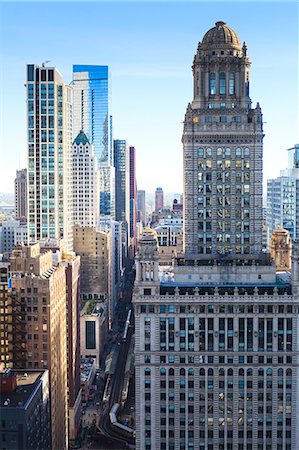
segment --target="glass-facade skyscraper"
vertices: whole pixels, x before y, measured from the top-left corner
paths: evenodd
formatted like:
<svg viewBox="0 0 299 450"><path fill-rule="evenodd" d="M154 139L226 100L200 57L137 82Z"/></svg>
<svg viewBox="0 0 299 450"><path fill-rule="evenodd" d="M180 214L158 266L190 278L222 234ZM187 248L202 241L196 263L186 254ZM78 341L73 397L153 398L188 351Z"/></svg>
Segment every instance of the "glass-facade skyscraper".
<svg viewBox="0 0 299 450"><path fill-rule="evenodd" d="M114 218L114 181L112 123L112 117L110 109L110 78L108 66L86 65L74 65L73 68L73 139L75 139L82 129L94 146L95 154L98 158L100 177L100 190L99 197L100 201L99 210L99 215Z"/></svg>
<svg viewBox="0 0 299 450"><path fill-rule="evenodd" d="M73 65L74 108L73 112L74 116L73 133L74 140L81 130L85 132L93 144L95 149L95 153L99 161L100 165L107 162L111 165L113 164L112 137L112 118L110 108L110 82L108 66L84 65Z"/></svg>

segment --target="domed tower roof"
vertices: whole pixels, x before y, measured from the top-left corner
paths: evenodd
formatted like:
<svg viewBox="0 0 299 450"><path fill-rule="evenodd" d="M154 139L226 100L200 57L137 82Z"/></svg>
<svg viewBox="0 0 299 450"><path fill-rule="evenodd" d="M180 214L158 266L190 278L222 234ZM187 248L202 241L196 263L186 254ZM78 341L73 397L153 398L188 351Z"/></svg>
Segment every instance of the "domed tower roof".
<svg viewBox="0 0 299 450"><path fill-rule="evenodd" d="M204 36L200 47L204 50L213 50L224 49L241 50L240 40L236 32L227 26L225 22L221 21L215 22L215 27L211 28Z"/></svg>

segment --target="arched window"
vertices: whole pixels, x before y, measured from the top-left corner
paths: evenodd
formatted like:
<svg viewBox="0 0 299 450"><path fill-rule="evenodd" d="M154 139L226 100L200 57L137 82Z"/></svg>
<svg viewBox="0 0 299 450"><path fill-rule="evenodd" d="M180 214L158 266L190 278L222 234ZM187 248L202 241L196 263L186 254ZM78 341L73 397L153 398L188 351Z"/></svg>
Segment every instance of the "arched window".
<svg viewBox="0 0 299 450"><path fill-rule="evenodd" d="M174 376L174 370L175 369L171 368L169 370L169 376Z"/></svg>
<svg viewBox="0 0 299 450"><path fill-rule="evenodd" d="M235 94L235 76L234 72L231 72L229 76L229 94L231 95Z"/></svg>
<svg viewBox="0 0 299 450"><path fill-rule="evenodd" d="M151 374L151 369L150 368L146 368L145 371L145 376L150 376Z"/></svg>
<svg viewBox="0 0 299 450"><path fill-rule="evenodd" d="M226 94L226 76L225 72L220 72L219 77L219 93L222 94Z"/></svg>
<svg viewBox="0 0 299 450"><path fill-rule="evenodd" d="M181 376L185 376L185 369L183 368L180 369L180 374Z"/></svg>
<svg viewBox="0 0 299 450"><path fill-rule="evenodd" d="M201 368L199 372L200 377L201 376L205 376L205 369Z"/></svg>
<svg viewBox="0 0 299 450"><path fill-rule="evenodd" d="M278 376L282 377L283 375L283 370L284 369L280 368L278 370L278 374L277 372Z"/></svg>
<svg viewBox="0 0 299 450"><path fill-rule="evenodd" d="M188 370L188 374L189 376L193 376L194 374L194 369L193 368L189 368Z"/></svg>
<svg viewBox="0 0 299 450"><path fill-rule="evenodd" d="M210 95L215 95L216 93L216 76L214 72L211 72L209 76Z"/></svg>

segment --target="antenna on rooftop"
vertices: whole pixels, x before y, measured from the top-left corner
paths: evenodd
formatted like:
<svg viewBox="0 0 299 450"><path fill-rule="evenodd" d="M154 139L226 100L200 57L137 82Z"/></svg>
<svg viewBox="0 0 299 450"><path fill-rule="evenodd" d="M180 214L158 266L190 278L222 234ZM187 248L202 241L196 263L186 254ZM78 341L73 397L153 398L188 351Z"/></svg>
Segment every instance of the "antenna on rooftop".
<svg viewBox="0 0 299 450"><path fill-rule="evenodd" d="M52 61L49 60L47 60L42 63L42 67L45 67L45 63L46 64Z"/></svg>

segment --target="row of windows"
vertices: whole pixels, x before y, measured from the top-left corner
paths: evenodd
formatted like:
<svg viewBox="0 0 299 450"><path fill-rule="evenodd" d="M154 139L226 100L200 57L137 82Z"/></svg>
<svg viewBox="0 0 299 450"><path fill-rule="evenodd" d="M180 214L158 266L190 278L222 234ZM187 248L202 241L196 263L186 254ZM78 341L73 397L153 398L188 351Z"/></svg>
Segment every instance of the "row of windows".
<svg viewBox="0 0 299 450"><path fill-rule="evenodd" d="M197 150L198 157L211 157L213 154L213 157L218 156L226 157L229 156L237 156L242 157L251 155L250 154L250 149L246 147L247 148L239 148L241 147L233 148L225 148L219 147L216 149L207 148L199 147Z"/></svg>
<svg viewBox="0 0 299 450"><path fill-rule="evenodd" d="M222 95L226 94L226 88L227 90L226 81L226 73L224 72L220 72L219 75L219 80L217 84L216 79L216 73L212 71L209 75L209 89L210 95L216 95L218 91L218 94ZM230 72L228 76L228 92L231 96L235 94L235 76L234 72Z"/></svg>
<svg viewBox="0 0 299 450"><path fill-rule="evenodd" d="M153 305L140 305L140 313L183 313L216 314L220 313L231 314L238 314L242 313L249 314L255 313L264 314L268 314L277 313L282 314L286 313L288 314L297 313L298 307L291 305L240 305L221 305L205 304L194 306L196 305L170 305L160 304L159 306ZM145 318L145 325L150 324L150 318Z"/></svg>

